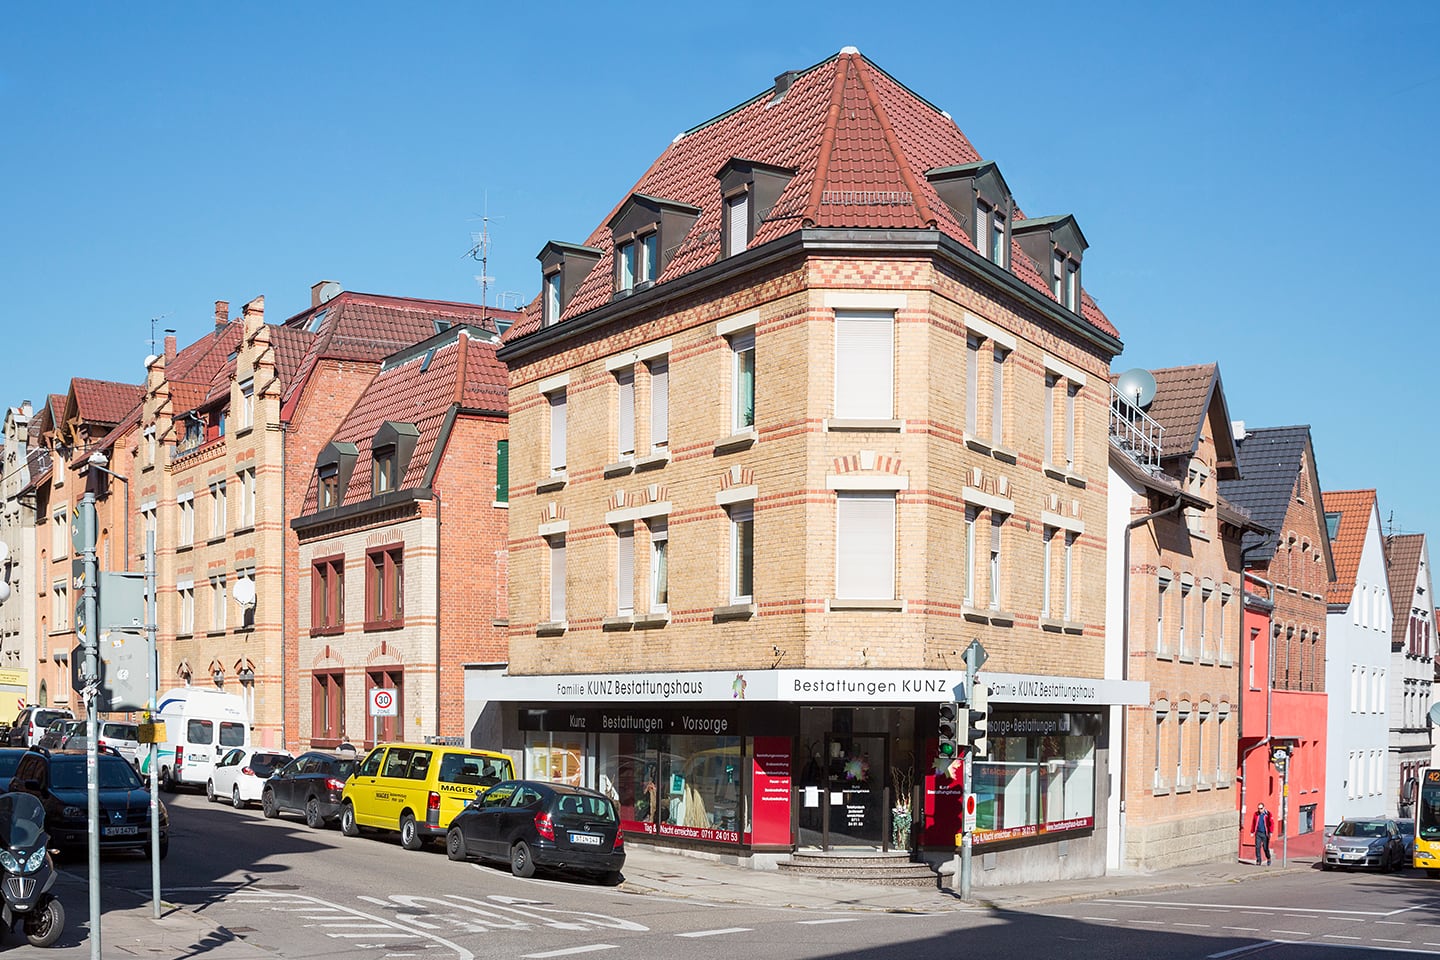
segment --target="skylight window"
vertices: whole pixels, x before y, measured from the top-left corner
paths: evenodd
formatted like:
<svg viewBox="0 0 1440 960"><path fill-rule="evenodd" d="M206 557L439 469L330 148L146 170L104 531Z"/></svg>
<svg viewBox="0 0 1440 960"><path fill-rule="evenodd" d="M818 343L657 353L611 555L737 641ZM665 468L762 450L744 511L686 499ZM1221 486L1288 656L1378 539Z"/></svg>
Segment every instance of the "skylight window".
<svg viewBox="0 0 1440 960"><path fill-rule="evenodd" d="M311 320L308 326L309 333L317 333L321 327L328 313L328 308L320 310L312 316Z"/></svg>

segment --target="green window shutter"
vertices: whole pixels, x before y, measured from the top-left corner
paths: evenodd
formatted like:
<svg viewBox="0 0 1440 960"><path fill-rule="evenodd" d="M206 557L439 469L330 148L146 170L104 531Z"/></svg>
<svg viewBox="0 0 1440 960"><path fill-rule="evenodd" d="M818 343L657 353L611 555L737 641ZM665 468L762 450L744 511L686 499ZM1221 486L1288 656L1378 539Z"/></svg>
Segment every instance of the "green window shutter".
<svg viewBox="0 0 1440 960"><path fill-rule="evenodd" d="M498 440L497 445L496 476L496 502L508 503L508 491L509 487L508 476L508 440Z"/></svg>

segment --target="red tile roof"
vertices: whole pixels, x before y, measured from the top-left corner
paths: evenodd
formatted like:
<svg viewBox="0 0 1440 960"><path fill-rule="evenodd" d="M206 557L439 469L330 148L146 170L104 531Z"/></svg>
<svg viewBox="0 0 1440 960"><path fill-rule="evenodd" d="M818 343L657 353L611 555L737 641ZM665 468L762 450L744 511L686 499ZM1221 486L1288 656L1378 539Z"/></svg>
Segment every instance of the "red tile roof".
<svg viewBox="0 0 1440 960"><path fill-rule="evenodd" d="M752 240L752 248L807 227L869 229L936 229L968 245L972 242L925 176L926 170L978 161L981 156L949 117L856 53L843 52L797 75L778 101L769 90L675 139L584 243L602 252L601 258L567 303L562 321L608 303L612 297L613 243L607 224L633 192L700 207L701 214L657 281L662 284L715 262L720 256L722 200L715 175L734 157L796 171ZM1017 278L1053 300L1048 284L1016 244L1012 244L1011 267ZM1082 296L1081 315L1099 332L1118 337L1115 328L1088 296ZM504 337L508 343L539 328L538 298Z"/></svg>
<svg viewBox="0 0 1440 960"><path fill-rule="evenodd" d="M1410 613L1420 569L1420 562L1426 551L1424 534L1403 534L1384 538L1390 595L1392 606L1392 646L1405 643L1408 636Z"/></svg>
<svg viewBox="0 0 1440 960"><path fill-rule="evenodd" d="M1348 604L1352 598L1370 522L1375 515L1376 493L1375 489L1342 491L1323 491L1322 498L1327 513L1340 513L1337 533L1330 541L1336 569L1336 580L1328 585L1326 599L1329 604Z"/></svg>
<svg viewBox="0 0 1440 960"><path fill-rule="evenodd" d="M237 348L241 331L241 324L237 321L229 321L223 326L218 327L178 352L174 358L166 363L165 373L168 381L173 383L181 381L208 386L217 371L225 365L228 355Z"/></svg>
<svg viewBox="0 0 1440 960"><path fill-rule="evenodd" d="M372 451L370 442L385 421L414 424L419 436L404 477L395 485L397 490L421 488L442 435L442 427L453 405L499 412L505 411L509 385L505 367L495 358L496 345L487 339L474 339L462 328L436 336L434 345L418 344L387 363L367 388L333 436L331 441L355 443L359 453L341 505L365 501L371 497ZM302 515L314 513L318 507L318 491L311 463L312 475Z"/></svg>
<svg viewBox="0 0 1440 960"><path fill-rule="evenodd" d="M124 419L140 402L144 394L144 388L139 385L79 378L73 378L71 384L71 392L74 397L78 416L88 423L102 425L113 425Z"/></svg>

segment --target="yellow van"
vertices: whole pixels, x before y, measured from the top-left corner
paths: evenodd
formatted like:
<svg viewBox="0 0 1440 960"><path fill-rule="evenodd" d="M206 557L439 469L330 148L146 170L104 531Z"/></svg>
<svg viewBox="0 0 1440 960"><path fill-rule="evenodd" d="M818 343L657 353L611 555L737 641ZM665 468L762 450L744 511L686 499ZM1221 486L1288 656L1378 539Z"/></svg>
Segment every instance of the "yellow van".
<svg viewBox="0 0 1440 960"><path fill-rule="evenodd" d="M500 781L514 778L511 760L502 753L463 747L431 744L390 743L375 746L346 783L342 795L340 821L343 834L356 837L363 827L399 832L402 846L408 850L420 849L428 839L444 839L451 822L470 801Z"/></svg>

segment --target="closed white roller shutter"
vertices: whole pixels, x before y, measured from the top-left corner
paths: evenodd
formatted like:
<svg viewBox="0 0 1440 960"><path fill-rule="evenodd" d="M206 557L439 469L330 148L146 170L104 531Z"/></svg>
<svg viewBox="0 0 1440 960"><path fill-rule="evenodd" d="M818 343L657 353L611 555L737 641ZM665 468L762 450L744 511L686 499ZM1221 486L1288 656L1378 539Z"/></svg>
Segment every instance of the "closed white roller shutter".
<svg viewBox="0 0 1440 960"><path fill-rule="evenodd" d="M560 472L566 469L566 393L557 391L549 396L551 415L550 456L552 472Z"/></svg>
<svg viewBox="0 0 1440 960"><path fill-rule="evenodd" d="M617 529L617 614L624 616L632 614L634 610L634 543L633 526Z"/></svg>
<svg viewBox="0 0 1440 960"><path fill-rule="evenodd" d="M668 361L658 360L651 364L651 447L662 446L668 444Z"/></svg>
<svg viewBox="0 0 1440 960"><path fill-rule="evenodd" d="M621 458L633 456L635 448L634 433L635 418L634 407L634 374L632 369L617 374L619 394L617 432L618 442L618 452Z"/></svg>
<svg viewBox="0 0 1440 960"><path fill-rule="evenodd" d="M892 419L894 415L893 384L894 355L893 342L893 314L889 312L836 312L836 328L835 416L840 419Z"/></svg>
<svg viewBox="0 0 1440 960"><path fill-rule="evenodd" d="M563 536L550 539L550 619L557 622L565 620L566 600L566 545Z"/></svg>
<svg viewBox="0 0 1440 960"><path fill-rule="evenodd" d="M890 600L895 598L895 500L893 492L840 492L837 496L837 598Z"/></svg>

